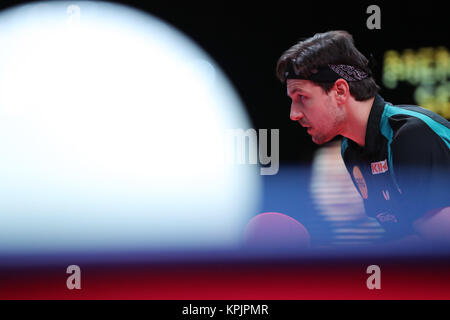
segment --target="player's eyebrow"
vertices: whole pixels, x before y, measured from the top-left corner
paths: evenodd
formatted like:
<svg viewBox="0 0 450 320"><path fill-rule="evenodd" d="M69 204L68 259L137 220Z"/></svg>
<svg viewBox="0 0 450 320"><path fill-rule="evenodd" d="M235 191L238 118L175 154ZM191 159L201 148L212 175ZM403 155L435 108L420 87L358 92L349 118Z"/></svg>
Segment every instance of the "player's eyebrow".
<svg viewBox="0 0 450 320"><path fill-rule="evenodd" d="M295 92L299 92L303 93L306 92L302 89L297 87L295 88L294 88L291 90L289 91L288 89L288 94L289 96L294 94Z"/></svg>

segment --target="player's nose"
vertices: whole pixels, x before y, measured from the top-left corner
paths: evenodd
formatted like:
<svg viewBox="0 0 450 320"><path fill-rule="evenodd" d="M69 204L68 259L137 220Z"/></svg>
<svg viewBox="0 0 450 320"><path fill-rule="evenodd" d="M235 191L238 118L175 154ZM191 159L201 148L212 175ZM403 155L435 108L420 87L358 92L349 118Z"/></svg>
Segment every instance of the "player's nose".
<svg viewBox="0 0 450 320"><path fill-rule="evenodd" d="M298 121L304 117L304 115L297 107L292 104L291 107L290 115L290 119L294 121Z"/></svg>

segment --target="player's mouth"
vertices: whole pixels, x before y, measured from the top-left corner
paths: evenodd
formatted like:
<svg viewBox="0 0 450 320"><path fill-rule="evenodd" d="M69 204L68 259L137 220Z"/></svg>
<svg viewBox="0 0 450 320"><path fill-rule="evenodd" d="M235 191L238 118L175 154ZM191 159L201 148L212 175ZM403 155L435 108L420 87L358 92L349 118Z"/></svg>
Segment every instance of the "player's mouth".
<svg viewBox="0 0 450 320"><path fill-rule="evenodd" d="M310 126L306 124L299 122L300 125L305 128L309 128Z"/></svg>
<svg viewBox="0 0 450 320"><path fill-rule="evenodd" d="M309 135L312 129L312 126L302 123L299 122L301 126L307 129L307 132Z"/></svg>

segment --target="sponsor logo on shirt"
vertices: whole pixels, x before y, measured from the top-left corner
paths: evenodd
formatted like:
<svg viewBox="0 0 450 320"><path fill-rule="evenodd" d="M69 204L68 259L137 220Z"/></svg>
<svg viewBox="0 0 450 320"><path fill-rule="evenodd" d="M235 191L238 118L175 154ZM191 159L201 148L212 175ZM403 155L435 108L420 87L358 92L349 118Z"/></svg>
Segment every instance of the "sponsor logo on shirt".
<svg viewBox="0 0 450 320"><path fill-rule="evenodd" d="M368 198L368 192L367 185L361 172L358 166L354 166L353 171L353 176L355 180L356 185L358 188L363 198L366 199Z"/></svg>
<svg viewBox="0 0 450 320"><path fill-rule="evenodd" d="M390 195L388 190L382 190L382 193L386 201L387 199L387 201L390 200Z"/></svg>
<svg viewBox="0 0 450 320"><path fill-rule="evenodd" d="M371 170L373 175L378 174L384 173L384 172L388 171L388 166L386 158L385 160L377 162L372 162L371 165Z"/></svg>
<svg viewBox="0 0 450 320"><path fill-rule="evenodd" d="M396 216L386 212L383 212L376 215L377 220L381 223L397 223L398 221L396 217Z"/></svg>

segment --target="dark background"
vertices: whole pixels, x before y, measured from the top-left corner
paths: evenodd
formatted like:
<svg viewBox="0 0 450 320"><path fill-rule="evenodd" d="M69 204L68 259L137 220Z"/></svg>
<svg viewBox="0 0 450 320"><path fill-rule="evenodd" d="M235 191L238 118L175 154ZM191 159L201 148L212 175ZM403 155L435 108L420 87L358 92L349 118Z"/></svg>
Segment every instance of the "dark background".
<svg viewBox="0 0 450 320"><path fill-rule="evenodd" d="M247 1L164 1L160 0L146 1L113 1L143 10L160 18L171 24L187 35L206 51L219 65L233 83L248 110L254 129L280 128L280 161L286 163L311 162L313 151L317 149L304 129L289 119L290 101L286 95L285 87L275 77L275 67L278 57L289 47L302 38L311 36L318 32L341 29L351 33L359 50L366 55L372 53L378 63L374 71L377 82L381 87L381 70L384 51L391 49L402 50L406 48L417 49L421 47L449 46L448 10L444 6L445 2L423 1L393 1L389 2L375 1ZM412 86L388 90L382 87L381 93L386 100L396 104L414 103ZM366 21L369 16L365 11L370 4L377 4L381 10L381 30L369 30L366 26ZM26 1L1 1L0 9L6 8Z"/></svg>
<svg viewBox="0 0 450 320"><path fill-rule="evenodd" d="M341 29L353 34L356 45L365 55L372 53L379 64L373 71L380 86L382 61L384 52L390 49L401 51L406 48L417 49L423 47L449 46L448 11L442 2L428 1L424 2L336 1L243 1L213 1L207 2L154 0L146 2L135 1L112 1L135 7L160 18L174 26L192 39L212 57L230 79L245 105L255 128L280 129L280 162L285 163L310 163L317 147L303 128L289 119L290 103L285 88L275 77L275 66L280 54L302 38L312 36L316 33ZM289 169L283 168L278 175L265 177L262 205L259 212L275 211L284 213L301 221L309 230L313 244L327 244L331 237L331 226L321 221L314 209L308 193L310 171L308 167L293 166ZM267 272L261 272L259 277L237 277L229 288L256 287L248 294L255 299L255 291L260 290L264 295L259 296L274 298L266 292L281 292L276 284L285 285L291 283L292 291L283 289L286 294L275 298L310 297L345 298L336 288L350 289L351 297L362 298L361 292L367 295L368 291L358 282L354 284L348 280L355 272L346 277L329 269L317 272L315 278L305 271L300 279L296 267L295 275L286 273L284 269L277 269L275 274L285 276L272 287L257 287L254 283L264 283ZM93 298L116 297L122 298L119 293L133 293L130 297L148 297L148 291L139 291L138 288L150 283L158 298L165 297L157 290L164 287L167 292L188 292L198 285L196 279L204 279L205 273L199 272L199 278L179 272L181 288L168 286L165 280L174 278L169 271L162 280L154 281L160 274L147 270L151 276L142 284L143 277L133 276L134 282L127 277L136 273L130 269L124 269L125 280L110 281L116 275L105 274L104 284L122 283L131 285L120 290L110 289L100 282L98 296L95 291L87 291ZM444 273L431 270L411 275L412 270L399 268L395 276L407 277L390 283L396 283L400 295L389 286L385 298L412 297L431 298L430 293L442 294L448 281L442 277ZM48 283L42 280L47 276L38 274L39 281L33 282L24 276L13 278L6 286L9 297L26 297L22 293L39 294L43 297L62 297L59 292L60 278ZM413 87L404 87L394 90L382 89L381 93L386 100L396 104L413 103ZM381 7L381 30L369 30L366 26L367 15L366 10L371 3ZM329 283L323 277L328 274L333 279L342 279L342 285L331 283L329 291L323 284ZM416 285L412 290L403 286L411 279L423 279L421 287ZM302 285L302 280L316 286L316 296L311 296L311 292L298 291L310 287ZM0 1L0 9L6 8L26 1ZM66 273L48 272L52 276L65 277ZM213 273L210 279L230 279ZM22 273L30 277L36 275L35 270ZM46 296L41 293L42 288L50 288ZM210 281L217 288L220 295L221 285ZM91 278L95 288L96 273ZM257 279L245 284L245 279ZM3 272L3 276L10 277L9 272ZM423 275L432 275L431 280ZM185 297L206 297L191 295ZM22 284L16 281L23 278ZM435 264L427 263L429 268ZM296 296L289 292L296 292Z"/></svg>

